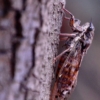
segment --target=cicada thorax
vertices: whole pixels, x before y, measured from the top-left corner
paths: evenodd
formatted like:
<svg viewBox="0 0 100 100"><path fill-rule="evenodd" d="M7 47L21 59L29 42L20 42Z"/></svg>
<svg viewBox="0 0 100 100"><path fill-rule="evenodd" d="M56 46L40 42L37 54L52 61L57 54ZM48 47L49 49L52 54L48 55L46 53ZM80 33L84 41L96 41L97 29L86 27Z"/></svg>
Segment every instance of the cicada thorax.
<svg viewBox="0 0 100 100"><path fill-rule="evenodd" d="M65 60L68 59L68 60L65 67L63 69L60 78L59 75L57 81L58 93L59 97L61 97L65 98L66 95L70 94L71 91L74 86L76 81L77 81L77 77L80 64L82 56L82 52L81 43L79 42L76 47L75 52L71 54L69 58L66 57L68 56L70 52L65 54L65 55L62 56L58 66L59 66L59 69L62 67Z"/></svg>

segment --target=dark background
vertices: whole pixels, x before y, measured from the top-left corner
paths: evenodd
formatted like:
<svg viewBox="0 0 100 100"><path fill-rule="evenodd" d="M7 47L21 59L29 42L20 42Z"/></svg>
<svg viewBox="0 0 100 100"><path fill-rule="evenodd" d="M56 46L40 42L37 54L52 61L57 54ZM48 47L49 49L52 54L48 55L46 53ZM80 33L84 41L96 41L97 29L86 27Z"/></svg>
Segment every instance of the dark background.
<svg viewBox="0 0 100 100"><path fill-rule="evenodd" d="M85 56L82 63L79 74L76 88L75 89L70 98L70 100L100 100L100 0L67 0L66 3L66 7L69 11L73 13L76 18L81 20L81 24L84 24L86 22L90 22L92 17L92 20L95 27L95 33L93 42L89 50L88 51L87 55L85 55ZM63 23L62 29L62 33L65 32L63 33L73 32L70 29L69 24L68 26L68 21L64 20Z"/></svg>

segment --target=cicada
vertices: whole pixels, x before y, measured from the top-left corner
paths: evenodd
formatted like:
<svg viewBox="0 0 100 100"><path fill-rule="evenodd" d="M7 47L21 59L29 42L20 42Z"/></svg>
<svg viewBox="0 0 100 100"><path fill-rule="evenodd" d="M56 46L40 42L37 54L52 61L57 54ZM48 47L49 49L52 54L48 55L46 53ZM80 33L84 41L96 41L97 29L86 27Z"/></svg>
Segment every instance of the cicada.
<svg viewBox="0 0 100 100"><path fill-rule="evenodd" d="M62 3L61 4L62 8L64 12L69 14L70 15L70 19L69 17L63 17L68 20L69 20L69 24L73 32L74 33L61 33L60 36L60 40L62 41L66 41L65 46L66 49L60 54L56 57L54 59L55 61L59 60L59 62L56 75L56 81L55 81L53 89L51 95L52 93L51 98L50 100L67 100L73 89L76 86L78 74L79 73L79 69L81 65L82 60L84 56L87 52L87 51L89 48L92 42L94 35L94 30L95 30L94 26L92 22L88 22L83 25L80 25L81 21L80 20L75 18L73 14L66 9L64 7Z"/></svg>

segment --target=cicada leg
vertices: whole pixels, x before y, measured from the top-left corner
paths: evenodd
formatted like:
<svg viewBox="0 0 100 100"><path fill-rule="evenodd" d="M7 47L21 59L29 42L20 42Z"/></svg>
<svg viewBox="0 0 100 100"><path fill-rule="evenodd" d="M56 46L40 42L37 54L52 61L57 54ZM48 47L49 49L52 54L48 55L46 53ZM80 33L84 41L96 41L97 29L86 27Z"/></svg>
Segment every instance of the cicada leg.
<svg viewBox="0 0 100 100"><path fill-rule="evenodd" d="M53 62L55 62L60 59L61 56L65 53L69 51L70 49L69 48L65 50L57 56L55 57Z"/></svg>

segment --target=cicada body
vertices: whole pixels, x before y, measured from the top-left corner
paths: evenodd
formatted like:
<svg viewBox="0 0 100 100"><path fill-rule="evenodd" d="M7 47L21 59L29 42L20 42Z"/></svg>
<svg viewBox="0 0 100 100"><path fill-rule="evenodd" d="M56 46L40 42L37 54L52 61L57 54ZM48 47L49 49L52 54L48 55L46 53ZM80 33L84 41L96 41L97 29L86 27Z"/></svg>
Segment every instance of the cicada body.
<svg viewBox="0 0 100 100"><path fill-rule="evenodd" d="M68 97L71 92L75 86L77 82L77 79L79 71L80 66L83 58L90 46L92 42L94 34L94 27L92 23L90 22L89 24L88 22L81 26L80 25L80 21L75 19L75 17L67 10L63 7L62 8L63 10L71 15L71 18L64 17L69 20L70 20L70 23L69 23L72 29L73 33L69 34L63 34L65 33L60 34L60 38L61 40L65 40L66 41L65 50L54 59L55 61L59 59L59 62L56 75L56 80L54 84L53 90L52 91L50 100L63 100L68 99ZM61 5L63 6L62 2Z"/></svg>
<svg viewBox="0 0 100 100"><path fill-rule="evenodd" d="M77 36L72 39L68 38L67 41L66 47L68 48L65 48L69 51L65 52L64 53L60 58L57 71L56 76L56 82L55 80L56 88L56 93L54 97L56 99L50 99L53 100L65 100L63 99L68 98L69 95L75 86L76 84L79 71L80 66L83 58L87 51L90 46L90 45L92 42L93 37L94 33L93 31L89 32L87 28L86 32L83 32L83 34L81 33L77 34Z"/></svg>

